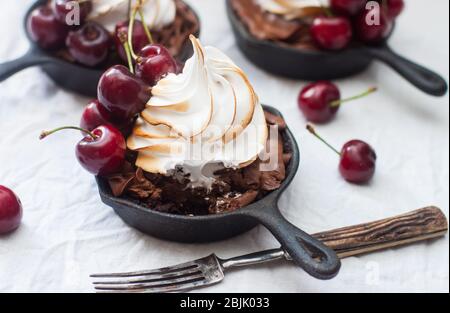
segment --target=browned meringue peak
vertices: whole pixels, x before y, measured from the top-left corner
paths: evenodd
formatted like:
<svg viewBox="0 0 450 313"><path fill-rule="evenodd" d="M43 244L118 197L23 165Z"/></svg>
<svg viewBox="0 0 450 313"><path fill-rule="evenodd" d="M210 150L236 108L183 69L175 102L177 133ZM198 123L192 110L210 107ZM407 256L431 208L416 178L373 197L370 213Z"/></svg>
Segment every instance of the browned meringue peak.
<svg viewBox="0 0 450 313"><path fill-rule="evenodd" d="M263 149L268 136L267 126L261 105L245 73L224 54L216 48L202 46L199 40L191 36L194 54L187 62L182 74L170 74L159 82L152 90L152 96L137 123L132 135L128 139L128 148L139 152L136 165L151 173L168 174L180 166L189 174L193 184L210 185L213 179L211 176L205 178L205 169L212 164L218 164L227 168L237 168L247 166L252 163Z"/></svg>

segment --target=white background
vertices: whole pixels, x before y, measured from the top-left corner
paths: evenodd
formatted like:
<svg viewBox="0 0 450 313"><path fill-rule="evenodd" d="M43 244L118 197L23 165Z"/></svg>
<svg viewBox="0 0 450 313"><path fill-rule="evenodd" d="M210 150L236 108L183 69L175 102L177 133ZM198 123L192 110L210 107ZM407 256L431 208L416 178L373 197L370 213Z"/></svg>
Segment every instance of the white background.
<svg viewBox="0 0 450 313"><path fill-rule="evenodd" d="M94 272L125 271L154 268L191 260L214 252L223 258L279 246L267 230L261 227L239 237L223 242L204 245L190 245L171 243L148 237L128 227L109 208L100 202L93 177L80 168L74 156L74 146L81 136L76 132L62 133L40 143L38 137L41 130L68 124L77 124L87 99L61 90L38 69L29 69L0 84L0 183L13 188L23 201L24 219L21 228L10 236L0 237L0 292L93 292L88 275ZM415 89L384 65L375 62L366 73L338 82L344 96L354 95L372 85L379 86L380 92L362 101L345 105L334 122L317 129L337 147L352 138L364 139L374 146L378 154L378 172L370 186L360 187L348 184L338 176L336 155L304 131L305 122L296 105L296 97L304 82L277 78L254 67L238 51L225 14L223 0L189 0L199 13L203 24L202 43L219 47L247 72L263 103L277 107L284 114L300 145L302 156L300 172L280 203L283 212L290 221L309 232L316 232L392 216L432 204L439 205L448 217L449 203L449 98L432 98ZM245 269L227 274L225 282L203 290L209 292L449 292L449 243L447 237L442 240L345 260L339 276L331 281L317 281L292 265L281 263ZM449 2L445 0L407 0L407 9L399 21L390 44L400 53L439 71L448 81L449 63ZM22 18L31 0L0 1L0 60L4 61L18 57L26 51L28 44L22 31ZM374 269L379 271L379 279L371 280Z"/></svg>

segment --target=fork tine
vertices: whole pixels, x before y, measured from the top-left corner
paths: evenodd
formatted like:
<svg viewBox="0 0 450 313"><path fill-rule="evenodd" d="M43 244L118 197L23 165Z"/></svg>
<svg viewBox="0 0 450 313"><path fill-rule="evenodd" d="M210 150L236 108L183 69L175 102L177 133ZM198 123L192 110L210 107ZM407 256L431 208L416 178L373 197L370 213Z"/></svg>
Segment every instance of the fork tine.
<svg viewBox="0 0 450 313"><path fill-rule="evenodd" d="M94 286L96 290L105 291L139 291L158 292L154 290L173 291L181 289L179 288L184 288L196 286L195 282L200 282L206 279L201 273L195 275L186 277L173 279L161 282L153 283L144 283L132 284L116 285L112 284L98 285ZM188 286L182 286L186 284Z"/></svg>
<svg viewBox="0 0 450 313"><path fill-rule="evenodd" d="M183 270L176 272L169 272L168 274L152 275L132 276L139 278L131 279L126 279L114 281L107 280L105 281L94 281L93 284L96 285L115 285L134 284L145 283L162 282L177 278L189 277L195 274L201 274L201 271L197 268L193 268L188 270Z"/></svg>
<svg viewBox="0 0 450 313"><path fill-rule="evenodd" d="M123 278L130 277L157 275L167 274L172 272L176 272L180 271L193 269L198 267L198 264L191 262L180 264L175 266L160 268L160 269L140 271L120 273L113 273L97 274L93 274L89 276L92 278Z"/></svg>

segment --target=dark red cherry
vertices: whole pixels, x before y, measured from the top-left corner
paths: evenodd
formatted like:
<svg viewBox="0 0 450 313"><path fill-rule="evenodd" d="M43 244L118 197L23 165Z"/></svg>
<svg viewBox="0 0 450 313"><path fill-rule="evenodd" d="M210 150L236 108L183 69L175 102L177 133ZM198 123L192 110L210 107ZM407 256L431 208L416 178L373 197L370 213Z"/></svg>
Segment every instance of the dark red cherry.
<svg viewBox="0 0 450 313"><path fill-rule="evenodd" d="M9 233L13 231L18 228L20 224L22 219L23 211L22 205L20 200L12 190L4 186L0 185L0 235Z"/></svg>
<svg viewBox="0 0 450 313"><path fill-rule="evenodd" d="M91 12L93 8L93 4L91 0L52 0L52 9L57 20L61 23L66 24L70 26L78 26L84 23L87 17Z"/></svg>
<svg viewBox="0 0 450 313"><path fill-rule="evenodd" d="M352 27L350 21L345 17L316 17L310 29L311 33L313 39L320 48L328 50L339 50L343 49L347 47L351 41L353 34Z"/></svg>
<svg viewBox="0 0 450 313"><path fill-rule="evenodd" d="M365 43L371 44L375 44L383 42L387 38L391 32L393 27L393 23L381 6L376 6L371 9L367 10L363 10L356 18L354 24L354 29L357 39Z"/></svg>
<svg viewBox="0 0 450 313"><path fill-rule="evenodd" d="M336 85L328 81L319 81L308 85L302 89L299 95L298 102L299 107L307 119L308 121L316 123L324 123L330 121L336 114L342 104L348 102L356 100L365 97L378 90L376 87L372 87L362 93L345 99L341 99L340 91Z"/></svg>
<svg viewBox="0 0 450 313"><path fill-rule="evenodd" d="M133 49L136 53L150 43L149 39L146 34L144 27L141 21L135 19L133 29L133 40L132 38ZM122 60L127 61L127 56L122 42L120 38L122 34L128 34L129 26L129 21L124 21L117 24L116 26L114 40L117 51Z"/></svg>
<svg viewBox="0 0 450 313"><path fill-rule="evenodd" d="M75 129L80 130L86 134L84 138L76 145L76 156L82 167L92 174L95 175L105 176L119 172L121 169L125 160L126 144L124 137L118 129L110 125L102 125L91 131L86 130L76 127L63 127L47 132L43 132L40 137L41 140L52 134L61 130L68 129Z"/></svg>
<svg viewBox="0 0 450 313"><path fill-rule="evenodd" d="M340 156L339 170L343 178L352 183L361 184L369 182L373 177L375 173L377 156L373 148L368 144L360 140L353 140L346 143L343 147L340 152L331 145L316 133L315 129L310 125L307 125L307 130L331 149Z"/></svg>
<svg viewBox="0 0 450 313"><path fill-rule="evenodd" d="M82 116L80 122L80 127L87 130L91 131L99 126L104 125L111 124L112 117L108 110L96 99L90 102L83 111Z"/></svg>
<svg viewBox="0 0 450 313"><path fill-rule="evenodd" d="M369 182L373 177L375 173L377 156L373 148L368 144L360 140L353 140L346 143L341 150L341 158L339 168L341 175L348 181L352 183L361 184Z"/></svg>
<svg viewBox="0 0 450 313"><path fill-rule="evenodd" d="M387 1L387 13L390 18L393 19L397 17L403 12L405 5L404 0L385 0L383 1Z"/></svg>
<svg viewBox="0 0 450 313"><path fill-rule="evenodd" d="M365 6L367 2L367 0L330 0L330 6L334 13L350 16L353 16L359 13Z"/></svg>
<svg viewBox="0 0 450 313"><path fill-rule="evenodd" d="M336 85L328 81L320 81L318 82L309 84L301 90L298 100L299 107L307 119L308 121L316 123L324 123L330 121L335 116L341 105L332 105L332 103L341 100L341 93Z"/></svg>
<svg viewBox="0 0 450 313"><path fill-rule="evenodd" d="M48 6L40 6L33 11L28 18L27 25L27 30L32 40L38 44L42 49L52 50L64 47L66 38L68 31L68 27L57 20L52 11Z"/></svg>
<svg viewBox="0 0 450 313"><path fill-rule="evenodd" d="M170 73L175 73L178 71L178 67L177 63L170 53L165 47L155 44L145 46L140 52L139 52L135 68L136 75L146 82L148 84L152 86L156 85L158 81Z"/></svg>
<svg viewBox="0 0 450 313"><path fill-rule="evenodd" d="M70 32L66 40L66 44L69 52L76 61L84 65L93 67L102 63L107 59L112 41L108 31L100 25L94 22L86 22L79 30Z"/></svg>
<svg viewBox="0 0 450 313"><path fill-rule="evenodd" d="M130 120L137 114L143 110L150 97L150 87L144 83L141 79L132 74L125 66L120 65L116 65L107 70L100 79L98 86L98 99L111 114L115 120L126 121Z"/></svg>

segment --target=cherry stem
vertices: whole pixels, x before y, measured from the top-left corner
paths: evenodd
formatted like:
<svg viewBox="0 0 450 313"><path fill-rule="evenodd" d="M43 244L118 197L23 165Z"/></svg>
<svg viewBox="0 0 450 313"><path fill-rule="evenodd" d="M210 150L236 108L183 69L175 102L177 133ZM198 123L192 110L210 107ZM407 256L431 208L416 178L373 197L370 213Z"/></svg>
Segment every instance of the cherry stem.
<svg viewBox="0 0 450 313"><path fill-rule="evenodd" d="M325 6L321 1L320 6L324 12L327 17L332 17L334 16L330 8L326 6Z"/></svg>
<svg viewBox="0 0 450 313"><path fill-rule="evenodd" d="M124 47L125 52L127 57L129 69L132 74L134 74L133 60L132 51L128 41L127 42L127 37L125 33L123 32L121 32L117 35L119 35L119 38Z"/></svg>
<svg viewBox="0 0 450 313"><path fill-rule="evenodd" d="M137 57L137 56L134 51L133 44L133 39L134 27L137 11L136 7L134 7L130 15L130 18L128 30L128 44L130 53L133 59L136 59Z"/></svg>
<svg viewBox="0 0 450 313"><path fill-rule="evenodd" d="M377 91L378 90L377 87L371 87L366 91L358 95L348 98L340 100L337 100L330 102L330 106L333 107L337 107L344 103L349 102L363 98Z"/></svg>
<svg viewBox="0 0 450 313"><path fill-rule="evenodd" d="M40 140L42 140L51 135L62 130L66 130L68 129L81 131L81 132L85 133L94 139L94 140L97 139L97 136L89 130L78 127L72 126L66 126L64 127L60 127L50 131L43 131L39 137Z"/></svg>
<svg viewBox="0 0 450 313"><path fill-rule="evenodd" d="M342 154L339 151L326 141L320 136L317 133L313 127L313 126L308 124L306 128L307 128L307 130L326 145L332 150L340 156Z"/></svg>
<svg viewBox="0 0 450 313"><path fill-rule="evenodd" d="M139 0L138 7L137 5L138 11L141 19L142 25L143 23L144 30L150 43L151 44L155 43L154 42L152 35L149 29L147 23L146 25L145 19L142 8L142 0Z"/></svg>

